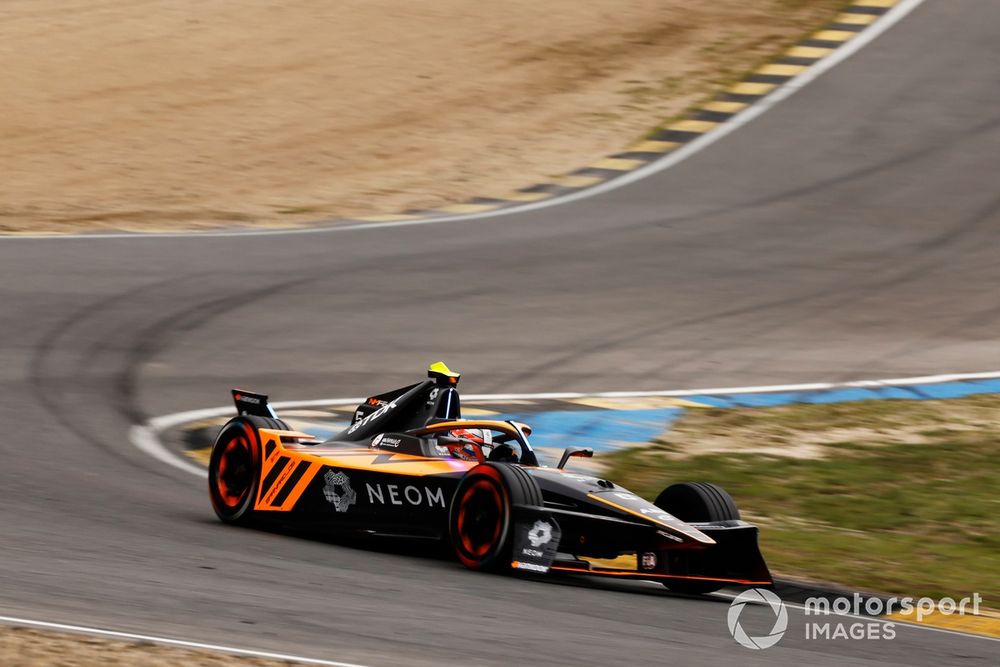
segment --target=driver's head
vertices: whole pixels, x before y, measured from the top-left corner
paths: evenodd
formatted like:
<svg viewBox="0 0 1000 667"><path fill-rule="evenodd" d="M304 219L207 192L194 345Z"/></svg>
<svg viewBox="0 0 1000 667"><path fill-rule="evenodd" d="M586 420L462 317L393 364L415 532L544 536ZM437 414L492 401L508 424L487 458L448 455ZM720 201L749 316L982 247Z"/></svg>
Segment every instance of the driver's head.
<svg viewBox="0 0 1000 667"><path fill-rule="evenodd" d="M450 435L461 440L467 441L482 446L488 446L492 444L492 432L482 429L463 429L450 430Z"/></svg>
<svg viewBox="0 0 1000 667"><path fill-rule="evenodd" d="M449 432L449 435L467 444L460 449L452 449L451 453L453 457L465 460L475 461L478 460L475 449L484 447L488 448L492 446L492 434L489 430L479 429L456 429Z"/></svg>

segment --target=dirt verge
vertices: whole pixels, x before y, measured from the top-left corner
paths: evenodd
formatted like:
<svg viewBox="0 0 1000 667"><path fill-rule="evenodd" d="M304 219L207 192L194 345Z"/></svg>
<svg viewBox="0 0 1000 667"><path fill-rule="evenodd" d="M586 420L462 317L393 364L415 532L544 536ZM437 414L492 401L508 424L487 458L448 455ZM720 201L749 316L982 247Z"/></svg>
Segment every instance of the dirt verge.
<svg viewBox="0 0 1000 667"><path fill-rule="evenodd" d="M400 0L288 0L284 2L165 0L32 0L5 4L0 29L0 230L150 229L245 224L275 224L430 207L478 195L497 196L582 166L629 143L832 17L844 0L590 0L508 0L497 3L463 0L416 3Z"/></svg>
<svg viewBox="0 0 1000 667"><path fill-rule="evenodd" d="M136 665L147 667L174 667L178 665L196 665L200 667L289 667L303 663L238 656L208 651L178 648L143 642L134 642L74 634L15 627L0 626L0 663L6 667L48 667L55 664L64 667L132 667Z"/></svg>

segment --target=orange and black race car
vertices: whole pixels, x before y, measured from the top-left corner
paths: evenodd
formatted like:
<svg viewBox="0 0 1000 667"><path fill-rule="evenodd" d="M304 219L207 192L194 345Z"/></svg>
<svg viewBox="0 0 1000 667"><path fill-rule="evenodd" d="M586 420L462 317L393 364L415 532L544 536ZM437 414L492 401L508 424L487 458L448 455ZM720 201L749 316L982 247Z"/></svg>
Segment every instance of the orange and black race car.
<svg viewBox="0 0 1000 667"><path fill-rule="evenodd" d="M233 389L238 415L223 426L213 446L209 467L209 497L218 516L226 523L247 523L269 519L343 533L448 540L461 563L475 570L515 569L540 573L559 571L659 581L676 592L705 593L727 586L770 586L773 582L757 544L758 528L741 520L732 498L720 487L704 482L672 484L651 503L612 481L564 469L570 458L592 456L590 449L568 448L555 468L542 465L528 441L531 429L520 422L462 419L457 375L440 362L429 367L428 380L372 397L357 407L350 426L326 441L292 430L276 416L264 395Z"/></svg>

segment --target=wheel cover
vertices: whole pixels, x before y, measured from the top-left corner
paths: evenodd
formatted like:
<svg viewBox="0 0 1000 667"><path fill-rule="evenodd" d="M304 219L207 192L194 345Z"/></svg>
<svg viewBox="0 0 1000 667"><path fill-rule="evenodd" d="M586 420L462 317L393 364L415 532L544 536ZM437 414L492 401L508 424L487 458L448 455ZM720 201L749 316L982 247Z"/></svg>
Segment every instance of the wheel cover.
<svg viewBox="0 0 1000 667"><path fill-rule="evenodd" d="M484 478L476 481L469 485L460 498L456 526L462 550L472 558L479 560L485 558L497 545L501 535L504 518L503 498L496 483L489 479Z"/></svg>

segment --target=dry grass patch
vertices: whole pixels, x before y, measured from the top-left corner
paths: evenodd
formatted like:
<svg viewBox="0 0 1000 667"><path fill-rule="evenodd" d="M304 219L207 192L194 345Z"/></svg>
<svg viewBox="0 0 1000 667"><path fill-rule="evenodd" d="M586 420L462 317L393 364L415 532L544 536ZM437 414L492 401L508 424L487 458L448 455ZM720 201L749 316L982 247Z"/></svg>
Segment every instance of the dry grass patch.
<svg viewBox="0 0 1000 667"><path fill-rule="evenodd" d="M963 597L979 591L989 606L1000 608L1000 395L940 401L870 401L824 405L796 405L764 409L690 410L652 447L626 450L608 457L610 477L652 498L670 481L709 480L728 489L747 517L762 524L761 544L768 562L778 573L888 593ZM804 442L817 456L801 457Z"/></svg>
<svg viewBox="0 0 1000 667"><path fill-rule="evenodd" d="M985 428L1000 431L1000 410L994 397L986 396L954 401L871 401L808 405L792 405L761 409L721 409L709 408L692 410L653 443L657 454L680 459L699 455L729 453L750 453L809 459L822 458L846 453L839 443L874 446L897 444L933 444L948 434L977 433Z"/></svg>

